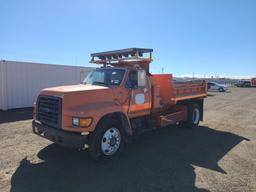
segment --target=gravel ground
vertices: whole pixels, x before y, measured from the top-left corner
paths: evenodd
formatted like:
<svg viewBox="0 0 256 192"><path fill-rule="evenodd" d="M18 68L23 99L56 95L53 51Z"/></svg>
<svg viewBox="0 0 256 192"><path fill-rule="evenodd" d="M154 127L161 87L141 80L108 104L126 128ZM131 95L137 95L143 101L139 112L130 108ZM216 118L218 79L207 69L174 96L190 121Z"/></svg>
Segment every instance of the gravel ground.
<svg viewBox="0 0 256 192"><path fill-rule="evenodd" d="M186 128L170 127L155 132L144 134L138 142L127 145L121 157L105 164L98 164L91 160L86 152L80 152L61 148L44 139L32 134L31 129L31 109L16 110L0 113L0 192L10 191L27 192L59 191L63 192L78 191L173 191L220 191L227 192L256 191L256 89L244 88L232 88L230 93L213 93L206 99L205 108L205 120L198 129L191 130Z"/></svg>

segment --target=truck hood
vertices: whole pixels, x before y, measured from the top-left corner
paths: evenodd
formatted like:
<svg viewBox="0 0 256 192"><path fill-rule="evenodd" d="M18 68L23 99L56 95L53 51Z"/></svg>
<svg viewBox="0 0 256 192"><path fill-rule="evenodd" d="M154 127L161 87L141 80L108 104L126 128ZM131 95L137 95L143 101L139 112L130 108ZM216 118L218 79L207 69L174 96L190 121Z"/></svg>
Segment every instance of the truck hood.
<svg viewBox="0 0 256 192"><path fill-rule="evenodd" d="M68 113L72 113L75 111L85 111L85 106L87 110L95 108L95 106L99 105L103 105L105 103L113 103L115 96L114 92L113 92L112 88L102 86L94 85L86 85L80 84L82 85L74 85L55 87L43 89L40 94L41 95L50 96L54 96L62 98L63 104L63 110L67 116Z"/></svg>
<svg viewBox="0 0 256 192"><path fill-rule="evenodd" d="M41 94L47 94L45 95L52 94L60 94L71 93L87 91L100 90L106 90L110 88L102 86L94 85L87 85L79 84L81 85L76 85L60 86L56 87L46 88L42 90Z"/></svg>

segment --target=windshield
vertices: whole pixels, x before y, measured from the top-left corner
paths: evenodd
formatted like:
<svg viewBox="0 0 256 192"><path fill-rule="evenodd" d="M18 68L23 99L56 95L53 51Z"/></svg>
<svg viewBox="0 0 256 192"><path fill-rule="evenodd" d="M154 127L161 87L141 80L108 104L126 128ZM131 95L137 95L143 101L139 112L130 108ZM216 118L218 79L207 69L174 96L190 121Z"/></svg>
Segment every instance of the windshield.
<svg viewBox="0 0 256 192"><path fill-rule="evenodd" d="M123 79L125 71L124 69L96 69L89 73L88 76L84 79L83 84L101 85L104 86L119 86L121 83Z"/></svg>

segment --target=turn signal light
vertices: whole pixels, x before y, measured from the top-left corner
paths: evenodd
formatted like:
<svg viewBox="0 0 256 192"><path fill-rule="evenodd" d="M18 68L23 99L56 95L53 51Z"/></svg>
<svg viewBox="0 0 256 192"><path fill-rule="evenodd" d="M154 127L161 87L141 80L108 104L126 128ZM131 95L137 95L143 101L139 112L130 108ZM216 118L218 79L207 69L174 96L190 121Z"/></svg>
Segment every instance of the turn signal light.
<svg viewBox="0 0 256 192"><path fill-rule="evenodd" d="M90 126L92 122L92 118L80 118L80 126L82 127L86 127Z"/></svg>

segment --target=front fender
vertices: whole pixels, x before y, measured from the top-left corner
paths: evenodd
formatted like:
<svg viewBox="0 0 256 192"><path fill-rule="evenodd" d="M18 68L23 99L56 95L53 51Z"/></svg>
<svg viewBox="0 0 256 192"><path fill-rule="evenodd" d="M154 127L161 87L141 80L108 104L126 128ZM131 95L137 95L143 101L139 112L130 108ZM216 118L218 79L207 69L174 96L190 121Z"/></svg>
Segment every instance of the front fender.
<svg viewBox="0 0 256 192"><path fill-rule="evenodd" d="M125 111L123 111L122 106L117 104L113 102L98 102L96 103L92 103L79 106L63 110L62 119L62 127L63 129L68 131L83 132L92 132L96 128L97 124L101 119L103 117L109 114L118 112L123 113L126 117L128 119L127 115ZM89 127L85 128L73 127L72 124L72 117L90 117L93 119L92 123Z"/></svg>

